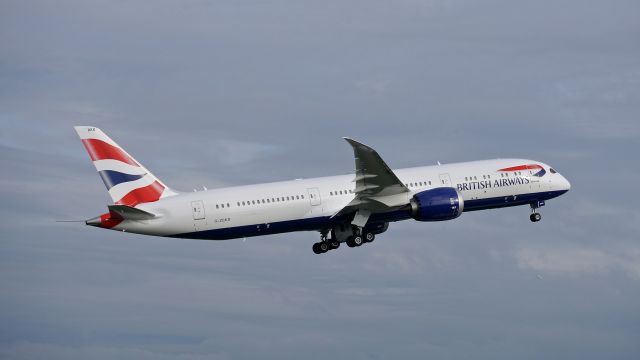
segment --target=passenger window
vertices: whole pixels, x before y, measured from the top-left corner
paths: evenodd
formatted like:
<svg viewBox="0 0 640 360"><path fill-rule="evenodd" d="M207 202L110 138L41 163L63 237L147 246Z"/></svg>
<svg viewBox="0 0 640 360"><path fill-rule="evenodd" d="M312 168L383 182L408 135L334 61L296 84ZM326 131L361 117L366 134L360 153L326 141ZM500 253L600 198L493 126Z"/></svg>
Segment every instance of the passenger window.
<svg viewBox="0 0 640 360"><path fill-rule="evenodd" d="M218 203L217 205L216 203L216 209L220 208L219 207Z"/></svg>
<svg viewBox="0 0 640 360"><path fill-rule="evenodd" d="M301 199L304 199L304 195L301 195Z"/></svg>

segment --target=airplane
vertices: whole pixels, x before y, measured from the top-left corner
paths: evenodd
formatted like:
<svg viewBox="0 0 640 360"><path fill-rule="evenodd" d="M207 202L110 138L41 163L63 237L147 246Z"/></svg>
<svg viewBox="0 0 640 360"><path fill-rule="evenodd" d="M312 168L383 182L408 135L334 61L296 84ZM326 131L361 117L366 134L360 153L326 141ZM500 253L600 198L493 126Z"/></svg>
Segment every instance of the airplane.
<svg viewBox="0 0 640 360"><path fill-rule="evenodd" d="M464 212L527 205L531 208L530 220L537 223L542 218L538 210L547 200L558 197L570 190L570 182L554 169L542 162L523 159L499 159L435 165L392 170L373 148L350 138L344 138L353 149L356 169L353 174L230 187L190 192L178 192L165 184L97 127L76 125L75 129L102 179L114 204L108 206L108 212L85 221L86 225L125 232L185 239L224 240L299 231L315 231L320 233L320 241L313 243L313 253L321 254L337 248L344 242L350 248L373 242L376 236L387 231L389 223L411 219L423 222L454 220Z"/></svg>

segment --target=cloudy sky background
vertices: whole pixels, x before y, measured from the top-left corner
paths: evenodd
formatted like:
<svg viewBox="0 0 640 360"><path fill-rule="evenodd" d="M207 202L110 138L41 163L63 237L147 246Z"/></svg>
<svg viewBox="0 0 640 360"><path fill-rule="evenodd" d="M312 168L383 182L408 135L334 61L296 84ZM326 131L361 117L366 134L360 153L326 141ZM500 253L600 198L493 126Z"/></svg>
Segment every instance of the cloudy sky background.
<svg viewBox="0 0 640 360"><path fill-rule="evenodd" d="M469 359L637 359L640 354L640 215L638 204L640 133L640 2L628 0L490 1L203 1L4 1L0 2L0 340L0 359L150 359L339 358L362 359L412 358ZM222 242L166 239L119 233L53 221L91 217L104 212L109 198L71 126L98 125L170 186L181 190L349 173L353 170L352 151L340 137L351 136L375 147L393 168L498 157L529 157L552 164L573 183L571 192L543 207L543 222L530 224L526 207L471 213L446 223L397 222L375 242L357 249L342 248L319 257L310 251L317 233L300 233Z"/></svg>

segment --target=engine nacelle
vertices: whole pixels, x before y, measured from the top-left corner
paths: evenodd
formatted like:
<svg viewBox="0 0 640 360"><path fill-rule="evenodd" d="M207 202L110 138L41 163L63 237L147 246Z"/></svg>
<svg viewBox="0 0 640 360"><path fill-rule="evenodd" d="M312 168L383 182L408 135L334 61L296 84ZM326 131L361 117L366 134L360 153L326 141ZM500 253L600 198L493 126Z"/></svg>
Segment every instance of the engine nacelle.
<svg viewBox="0 0 640 360"><path fill-rule="evenodd" d="M455 219L462 214L464 207L464 202L460 194L455 188L449 187L442 187L428 190L415 194L410 201L411 209L411 217L418 221L439 221Z"/></svg>

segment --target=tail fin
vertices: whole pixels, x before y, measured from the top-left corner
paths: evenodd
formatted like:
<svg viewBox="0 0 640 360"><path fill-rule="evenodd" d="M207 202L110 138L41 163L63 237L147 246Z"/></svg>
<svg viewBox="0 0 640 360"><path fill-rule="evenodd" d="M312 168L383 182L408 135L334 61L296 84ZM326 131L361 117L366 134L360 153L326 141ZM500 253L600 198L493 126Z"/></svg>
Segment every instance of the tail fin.
<svg viewBox="0 0 640 360"><path fill-rule="evenodd" d="M76 126L75 129L89 154L93 163L106 186L111 197L115 204L134 207L141 203L153 202L165 197L177 194L168 187L118 145L102 131L98 128L87 126Z"/></svg>

